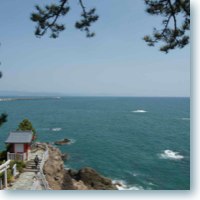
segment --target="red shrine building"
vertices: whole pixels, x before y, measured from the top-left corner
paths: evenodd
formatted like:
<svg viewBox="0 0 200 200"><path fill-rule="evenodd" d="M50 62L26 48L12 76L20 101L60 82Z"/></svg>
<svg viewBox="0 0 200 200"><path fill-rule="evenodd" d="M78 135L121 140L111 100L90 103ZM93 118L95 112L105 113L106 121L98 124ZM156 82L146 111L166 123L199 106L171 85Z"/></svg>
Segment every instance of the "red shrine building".
<svg viewBox="0 0 200 200"><path fill-rule="evenodd" d="M16 131L14 132L10 132L10 133L6 141L5 142L8 146L9 144L9 152L7 152L7 160L27 160L29 159L29 155L31 146L33 139L33 132L31 131Z"/></svg>

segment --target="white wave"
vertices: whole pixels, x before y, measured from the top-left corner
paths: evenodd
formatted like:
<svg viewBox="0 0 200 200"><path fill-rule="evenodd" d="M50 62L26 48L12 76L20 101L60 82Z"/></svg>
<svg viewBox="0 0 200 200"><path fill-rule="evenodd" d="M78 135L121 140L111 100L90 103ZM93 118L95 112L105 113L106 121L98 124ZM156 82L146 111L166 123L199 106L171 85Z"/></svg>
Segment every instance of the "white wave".
<svg viewBox="0 0 200 200"><path fill-rule="evenodd" d="M181 118L181 120L189 121L191 119L189 118Z"/></svg>
<svg viewBox="0 0 200 200"><path fill-rule="evenodd" d="M64 164L64 169L69 170L71 169L71 166L68 164Z"/></svg>
<svg viewBox="0 0 200 200"><path fill-rule="evenodd" d="M135 177L139 175L136 173L132 173L132 175Z"/></svg>
<svg viewBox="0 0 200 200"><path fill-rule="evenodd" d="M58 132L62 130L62 128L52 128L51 130L55 132Z"/></svg>
<svg viewBox="0 0 200 200"><path fill-rule="evenodd" d="M184 158L184 156L180 155L179 152L175 152L171 150L164 150L164 153L161 153L160 156L161 158L166 159L180 160Z"/></svg>
<svg viewBox="0 0 200 200"><path fill-rule="evenodd" d="M143 187L141 186L131 186L127 185L127 183L125 181L121 180L113 180L112 182L115 186L116 184L117 189L120 190L143 190Z"/></svg>
<svg viewBox="0 0 200 200"><path fill-rule="evenodd" d="M151 182L149 182L148 185L152 186L156 186L157 185Z"/></svg>
<svg viewBox="0 0 200 200"><path fill-rule="evenodd" d="M73 144L77 141L74 139L70 139L69 138L70 142L69 144Z"/></svg>
<svg viewBox="0 0 200 200"><path fill-rule="evenodd" d="M134 172L128 171L126 171L127 173L135 177L139 175L139 174Z"/></svg>
<svg viewBox="0 0 200 200"><path fill-rule="evenodd" d="M134 110L136 111L132 111L130 112L139 113L146 113L148 111L142 110Z"/></svg>

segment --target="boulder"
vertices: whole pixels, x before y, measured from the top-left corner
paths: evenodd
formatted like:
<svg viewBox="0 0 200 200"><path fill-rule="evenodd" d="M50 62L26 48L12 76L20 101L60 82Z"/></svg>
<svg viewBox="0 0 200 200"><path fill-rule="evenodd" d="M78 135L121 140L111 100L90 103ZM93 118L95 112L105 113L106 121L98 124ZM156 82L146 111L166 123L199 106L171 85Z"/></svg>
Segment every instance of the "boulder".
<svg viewBox="0 0 200 200"><path fill-rule="evenodd" d="M69 139L65 138L65 139L58 141L54 142L55 145L62 145L69 144L71 141Z"/></svg>
<svg viewBox="0 0 200 200"><path fill-rule="evenodd" d="M89 189L98 190L117 190L116 186L113 183L112 185L112 180L103 176L98 173L93 169L88 167L87 167L78 171L77 175L76 176L76 180L81 180Z"/></svg>

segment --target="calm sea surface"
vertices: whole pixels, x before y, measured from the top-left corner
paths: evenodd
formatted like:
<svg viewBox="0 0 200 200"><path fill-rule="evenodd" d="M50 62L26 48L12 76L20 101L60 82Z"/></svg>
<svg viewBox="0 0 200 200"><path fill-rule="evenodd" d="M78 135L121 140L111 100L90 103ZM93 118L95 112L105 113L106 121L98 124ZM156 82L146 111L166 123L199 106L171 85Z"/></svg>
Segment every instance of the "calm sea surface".
<svg viewBox="0 0 200 200"><path fill-rule="evenodd" d="M176 189L180 190L190 189L190 98L143 98L121 97L64 97L59 99L54 98L50 99L5 101L0 101L0 113L5 112L8 114L8 122L3 125L0 129L0 149L4 149L4 143L10 131L15 130L19 123L25 118L30 119L38 134L38 141L45 142L53 142L64 138L68 138L72 140L72 144L59 147L63 153L67 153L71 156L65 163L66 168L72 168L79 169L83 167L89 166L95 169L102 174L114 180L120 181L129 189Z"/></svg>

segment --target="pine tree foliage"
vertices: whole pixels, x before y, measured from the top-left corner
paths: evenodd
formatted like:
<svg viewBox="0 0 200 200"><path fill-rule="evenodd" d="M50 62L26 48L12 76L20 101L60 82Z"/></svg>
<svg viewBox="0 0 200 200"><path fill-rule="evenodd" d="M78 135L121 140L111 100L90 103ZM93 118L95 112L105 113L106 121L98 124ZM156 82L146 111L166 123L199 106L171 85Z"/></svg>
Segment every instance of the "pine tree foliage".
<svg viewBox="0 0 200 200"><path fill-rule="evenodd" d="M160 50L166 53L170 50L177 48L182 48L186 46L189 42L190 18L190 0L144 0L146 7L146 12L152 15L161 16L163 19L161 28L158 29L154 28L152 35L148 35L143 38L149 46L154 46L161 43ZM37 24L35 32L35 35L39 37L43 36L49 30L51 31L50 38L57 38L62 31L65 30L65 25L57 22L60 17L67 15L70 10L69 0L61 0L57 2L57 3L45 6L45 8L41 8L40 6L36 5L36 12L32 13L31 20ZM80 30L86 32L86 37L91 37L95 36L95 33L90 31L91 25L99 19L99 17L96 13L96 9L93 8L87 11L84 5L82 0L77 0L82 10L81 19L75 23L75 27Z"/></svg>
<svg viewBox="0 0 200 200"><path fill-rule="evenodd" d="M154 28L153 30L153 34L150 36L148 35L143 38L147 43L149 46L153 46L157 43L161 42L160 51L162 51L166 53L170 50L177 48L182 48L186 46L189 42L190 19L190 1L188 0L145 0L145 3L147 7L145 11L151 15L161 16L163 18L162 23L162 27L159 29Z"/></svg>
<svg viewBox="0 0 200 200"><path fill-rule="evenodd" d="M0 126L7 121L7 114L4 113L0 115Z"/></svg>
<svg viewBox="0 0 200 200"><path fill-rule="evenodd" d="M32 124L28 119L24 119L18 126L17 130L20 131L32 131L35 136L36 132L32 125Z"/></svg>
<svg viewBox="0 0 200 200"><path fill-rule="evenodd" d="M86 32L86 36L89 37L94 37L95 35L95 33L90 31L90 27L92 24L93 23L97 21L99 17L99 16L95 14L97 9L93 8L88 11L86 11L86 9L84 5L83 4L82 0L81 0L79 1L82 9L81 18L79 22L78 20L75 24L75 26L76 28Z"/></svg>
<svg viewBox="0 0 200 200"><path fill-rule="evenodd" d="M67 15L70 10L69 1L70 0L61 0L56 4L47 5L43 8L42 8L38 5L35 6L36 12L31 13L31 20L37 24L36 26L35 33L36 36L39 37L43 36L48 30L51 32L50 35L51 38L56 38L60 35L58 34L64 30L65 30L65 25L61 23L58 23L58 19ZM90 28L91 24L98 20L98 15L95 14L97 9L93 8L88 11L86 9L84 5L82 0L79 0L79 3L82 10L81 17L81 19L74 24L76 28L86 32L86 36L88 37L92 37L96 34L94 32L90 32Z"/></svg>

